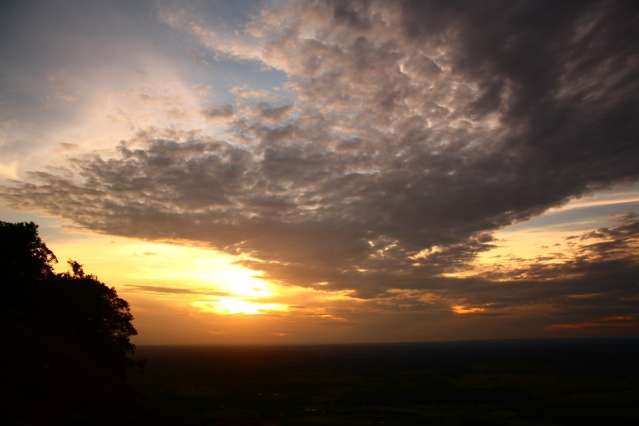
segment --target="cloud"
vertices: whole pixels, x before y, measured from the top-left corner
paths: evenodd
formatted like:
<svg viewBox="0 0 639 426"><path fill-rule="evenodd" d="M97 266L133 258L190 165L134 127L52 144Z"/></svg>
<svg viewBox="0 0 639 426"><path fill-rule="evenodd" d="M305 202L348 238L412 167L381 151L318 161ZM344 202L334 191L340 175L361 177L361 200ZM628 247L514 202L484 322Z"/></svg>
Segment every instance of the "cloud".
<svg viewBox="0 0 639 426"><path fill-rule="evenodd" d="M226 296L229 294L225 292L208 291L194 290L195 289L162 286L144 285L125 285L124 287L126 290L133 291L149 293L162 294L200 295L213 296Z"/></svg>
<svg viewBox="0 0 639 426"><path fill-rule="evenodd" d="M61 149L64 151L71 151L75 150L79 148L79 145L74 143L62 142L59 144Z"/></svg>
<svg viewBox="0 0 639 426"><path fill-rule="evenodd" d="M597 328L620 327L637 327L635 318L627 315L628 316L611 316L598 319L591 321L576 323L571 323L553 324L548 327L550 331L570 331Z"/></svg>
<svg viewBox="0 0 639 426"><path fill-rule="evenodd" d="M266 90L262 89L254 89L248 88L244 86L236 86L231 89L231 92L237 99L265 98L272 96L272 93Z"/></svg>
<svg viewBox="0 0 639 426"><path fill-rule="evenodd" d="M262 119L266 120L270 120L274 121L281 120L290 112L293 106L291 105L273 106L269 104L265 103L260 103L258 106L258 110L260 115Z"/></svg>
<svg viewBox="0 0 639 426"><path fill-rule="evenodd" d="M479 328L487 323L499 321L518 329L513 335L539 336L548 333L578 334L583 333L635 333L639 330L637 302L639 298L639 283L636 278L639 271L639 257L637 251L639 236L636 217L627 217L615 226L597 231L597 238L621 249L612 252L604 245L592 241L590 233L576 235L573 240L580 241L577 256L558 263L523 268L526 274L516 271L497 277L491 274L477 275L469 277L439 277L429 280L425 289L388 290L382 295L369 299L368 306L377 306L382 311L391 311L421 315L423 320L447 317L448 327L452 320L449 315L461 316Z"/></svg>
<svg viewBox="0 0 639 426"><path fill-rule="evenodd" d="M527 306L561 306L576 317L599 312L605 316L637 311L627 300L636 296L636 260L623 251L636 252L634 224L598 231L605 240L582 246L580 255L558 266L532 265L515 279L495 274L470 278L452 278L480 253L495 245L490 233L504 226L527 219L592 190L639 178L636 116L639 112L639 60L634 50L636 11L631 2L586 2L581 4L541 5L536 2L498 2L488 6L471 3L411 2L323 2L275 4L255 17L240 38L231 41L185 14L165 15L170 26L193 33L210 50L258 62L286 73L292 104L234 110L229 104L205 112L211 119L232 119L226 138L215 139L196 132L148 132L122 144L113 155L77 159L71 167L73 178L37 170L29 179L3 190L3 197L18 207L43 209L99 232L147 238L198 240L229 252L251 255L243 264L264 271L264 277L279 282L335 290L352 289L378 307L403 298L400 304L474 316L513 312ZM597 299L567 297L584 293L603 295ZM424 303L423 291L441 302ZM396 289L421 293L391 293Z"/></svg>
<svg viewBox="0 0 639 426"><path fill-rule="evenodd" d="M239 35L230 31L220 31L209 27L197 16L193 13L185 9L178 9L169 5L165 5L159 9L159 16L162 22L172 27L185 30L191 34L203 45L209 48L219 54L236 58L248 60L260 60L261 56L261 49L259 41L247 34L243 35Z"/></svg>
<svg viewBox="0 0 639 426"><path fill-rule="evenodd" d="M203 115L208 119L212 121L227 121L233 118L234 114L234 110L233 106L229 104L218 106L213 106L208 108L203 111Z"/></svg>

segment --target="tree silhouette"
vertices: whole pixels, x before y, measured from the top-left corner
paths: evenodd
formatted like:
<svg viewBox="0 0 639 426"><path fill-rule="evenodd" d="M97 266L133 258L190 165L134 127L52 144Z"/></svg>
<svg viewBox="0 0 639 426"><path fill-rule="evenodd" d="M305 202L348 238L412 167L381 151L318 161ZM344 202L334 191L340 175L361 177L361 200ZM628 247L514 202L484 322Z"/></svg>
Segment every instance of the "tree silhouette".
<svg viewBox="0 0 639 426"><path fill-rule="evenodd" d="M28 281L45 279L53 274L52 263L57 262L57 258L39 238L36 224L32 222L28 223L9 223L0 221L0 268L5 278L5 282Z"/></svg>
<svg viewBox="0 0 639 426"><path fill-rule="evenodd" d="M132 364L134 347L129 338L136 333L128 303L117 295L116 290L99 281L97 277L86 273L78 262L68 261L72 272L54 273L53 266L57 259L38 236L37 225L33 223L9 223L0 221L0 272L2 276L2 332L7 344L2 352L3 394L14 406L14 421L20 424L41 423L40 412L46 412L47 423L52 424L52 413L59 413L59 419L68 424L83 423L90 417L93 424L100 423L109 416L102 415L96 419L94 413L104 410L104 403L121 406L131 399L131 392L125 381L127 367ZM117 412L112 405L110 412Z"/></svg>

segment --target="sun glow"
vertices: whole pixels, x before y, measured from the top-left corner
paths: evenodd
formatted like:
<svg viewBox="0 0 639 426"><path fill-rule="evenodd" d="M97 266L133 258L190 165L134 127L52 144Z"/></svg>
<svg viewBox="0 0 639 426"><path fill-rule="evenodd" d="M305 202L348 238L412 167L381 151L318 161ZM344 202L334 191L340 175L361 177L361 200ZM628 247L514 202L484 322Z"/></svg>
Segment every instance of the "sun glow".
<svg viewBox="0 0 639 426"><path fill-rule="evenodd" d="M258 277L263 273L238 266L221 270L215 268L211 268L206 259L197 259L193 262L196 267L195 277L202 281L212 283L224 295L211 300L200 300L193 302L192 306L202 311L225 315L257 315L272 312L283 312L288 311L288 305L280 303L271 303L266 301L270 298L277 296L280 292L275 290L275 286Z"/></svg>
<svg viewBox="0 0 639 426"><path fill-rule="evenodd" d="M237 263L240 258L204 247L190 246L178 244L143 241L123 238L91 235L90 237L53 245L57 253L61 253L61 259L72 257L66 253L83 253L79 260L100 277L115 284L126 283L122 290L124 295L129 292L144 293L167 300L171 300L173 304L194 308L198 311L223 315L256 315L272 312L284 312L289 310L289 305L273 299L283 297L288 290L261 278L262 272L249 269ZM102 263L105 259L118 259L106 264ZM59 265L62 271L65 265Z"/></svg>
<svg viewBox="0 0 639 426"><path fill-rule="evenodd" d="M199 281L214 283L216 287L235 296L262 298L272 296L273 292L272 286L259 278L263 273L240 267L228 268L221 270L218 268L212 267L206 259L197 259L193 262L196 267L194 275Z"/></svg>
<svg viewBox="0 0 639 426"><path fill-rule="evenodd" d="M210 301L197 301L192 303L193 307L205 312L209 312L226 315L242 314L247 315L256 315L274 312L284 312L288 310L288 306L284 304L274 303L262 303L244 300L234 297L221 297Z"/></svg>

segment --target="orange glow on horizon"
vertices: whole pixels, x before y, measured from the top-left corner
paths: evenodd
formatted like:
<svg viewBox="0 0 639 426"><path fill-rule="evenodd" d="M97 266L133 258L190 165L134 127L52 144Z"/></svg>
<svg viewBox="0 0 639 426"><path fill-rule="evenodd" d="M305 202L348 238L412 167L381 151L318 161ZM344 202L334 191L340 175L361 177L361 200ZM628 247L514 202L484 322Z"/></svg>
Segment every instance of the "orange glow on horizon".
<svg viewBox="0 0 639 426"><path fill-rule="evenodd" d="M546 328L550 331L570 331L598 328L621 327L631 326L636 323L634 322L635 318L630 315L615 315L589 321L570 323L566 323L552 324Z"/></svg>
<svg viewBox="0 0 639 426"><path fill-rule="evenodd" d="M230 255L210 248L179 242L154 242L122 237L106 236L83 231L67 234L68 239L51 242L50 247L61 260L55 269L62 271L66 269L66 259L71 258L80 262L90 272L109 285L114 286L123 297L137 301L136 312L145 312L139 303L157 303L188 316L217 315L227 318L265 315L269 314L294 315L328 321L344 320L334 314L326 304L359 303L349 290L330 291L275 283L265 278L263 272L245 267L238 263L244 257Z"/></svg>

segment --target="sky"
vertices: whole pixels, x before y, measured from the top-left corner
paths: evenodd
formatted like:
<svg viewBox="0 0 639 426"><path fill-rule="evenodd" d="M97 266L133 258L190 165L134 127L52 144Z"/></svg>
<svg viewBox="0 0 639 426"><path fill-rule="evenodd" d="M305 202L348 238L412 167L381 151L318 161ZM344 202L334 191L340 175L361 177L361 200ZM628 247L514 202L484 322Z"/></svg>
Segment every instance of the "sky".
<svg viewBox="0 0 639 426"><path fill-rule="evenodd" d="M59 258L58 271L65 271L67 258L77 260L131 303L140 344L272 344L639 336L639 50L639 11L634 1L455 1L53 1L3 2L0 24L0 221L36 221L43 239Z"/></svg>

